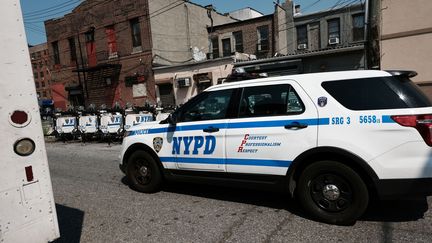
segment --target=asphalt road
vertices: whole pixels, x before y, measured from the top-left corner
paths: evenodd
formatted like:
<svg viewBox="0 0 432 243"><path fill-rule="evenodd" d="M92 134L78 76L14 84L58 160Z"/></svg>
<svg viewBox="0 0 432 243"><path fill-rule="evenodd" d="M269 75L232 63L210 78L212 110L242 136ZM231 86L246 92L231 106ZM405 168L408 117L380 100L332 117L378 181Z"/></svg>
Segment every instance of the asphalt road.
<svg viewBox="0 0 432 243"><path fill-rule="evenodd" d="M428 209L432 202L432 198L423 198L400 201L385 201L371 207L363 218L352 226L336 226L320 223L307 218L297 204L285 195L276 193L190 184L170 183L160 192L152 194L144 194L131 190L126 183L123 174L118 168L119 144L109 147L105 144L47 143L47 149L61 234L60 242L249 242L411 242L432 242L432 212Z"/></svg>

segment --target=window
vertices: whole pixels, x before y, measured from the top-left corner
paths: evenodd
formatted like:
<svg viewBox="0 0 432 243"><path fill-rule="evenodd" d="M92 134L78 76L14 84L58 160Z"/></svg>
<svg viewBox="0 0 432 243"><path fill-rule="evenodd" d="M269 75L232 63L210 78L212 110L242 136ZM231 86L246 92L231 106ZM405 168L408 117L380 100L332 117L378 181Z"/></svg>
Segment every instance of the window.
<svg viewBox="0 0 432 243"><path fill-rule="evenodd" d="M33 63L32 66L34 70L36 70L38 66L37 65L36 63Z"/></svg>
<svg viewBox="0 0 432 243"><path fill-rule="evenodd" d="M388 109L411 108L425 107L432 106L432 102L420 91L419 87L407 78L401 77L377 77L375 78L367 78L346 80L326 82L322 82L322 87L341 104L347 108L353 110L367 110Z"/></svg>
<svg viewBox="0 0 432 243"><path fill-rule="evenodd" d="M339 38L340 40L340 23L339 19L333 19L328 21L328 33L329 41L332 38Z"/></svg>
<svg viewBox="0 0 432 243"><path fill-rule="evenodd" d="M44 87L45 87L45 82L43 81L41 81L41 86Z"/></svg>
<svg viewBox="0 0 432 243"><path fill-rule="evenodd" d="M307 31L307 27L306 25L302 25L297 27L297 49L307 49L308 47L308 40Z"/></svg>
<svg viewBox="0 0 432 243"><path fill-rule="evenodd" d="M223 55L224 57L232 55L231 54L231 39L229 38L225 38L227 39L222 39Z"/></svg>
<svg viewBox="0 0 432 243"><path fill-rule="evenodd" d="M72 61L76 61L77 59L76 50L75 39L72 37L68 39L69 44L70 56L70 60Z"/></svg>
<svg viewBox="0 0 432 243"><path fill-rule="evenodd" d="M257 48L258 52L265 52L269 51L269 29L267 25L265 26L261 26L257 28L258 40Z"/></svg>
<svg viewBox="0 0 432 243"><path fill-rule="evenodd" d="M249 117L274 116L300 114L304 112L304 106L300 99L292 87L293 86L287 85L280 85L262 86L246 88L244 89L240 104L239 117Z"/></svg>
<svg viewBox="0 0 432 243"><path fill-rule="evenodd" d="M141 33L139 19L137 18L130 20L131 32L132 42L132 46L133 48L137 47L141 47Z"/></svg>
<svg viewBox="0 0 432 243"><path fill-rule="evenodd" d="M35 85L38 90L39 87L39 82L35 82Z"/></svg>
<svg viewBox="0 0 432 243"><path fill-rule="evenodd" d="M36 73L38 72L34 73L34 78L37 79L38 77L38 73Z"/></svg>
<svg viewBox="0 0 432 243"><path fill-rule="evenodd" d="M60 58L59 54L58 41L54 41L56 42L52 42L53 54L54 54L53 58L54 56L54 64L60 64Z"/></svg>
<svg viewBox="0 0 432 243"><path fill-rule="evenodd" d="M47 97L47 95L46 91L43 91L43 97Z"/></svg>
<svg viewBox="0 0 432 243"><path fill-rule="evenodd" d="M36 54L36 55L38 59L41 58L41 52L39 50Z"/></svg>
<svg viewBox="0 0 432 243"><path fill-rule="evenodd" d="M105 30L107 40L108 54L108 58L112 58L117 57L117 48L115 31L114 26L107 26Z"/></svg>
<svg viewBox="0 0 432 243"><path fill-rule="evenodd" d="M94 28L91 28L90 30L85 33L85 39L87 43L89 42L93 42L95 41L94 36Z"/></svg>
<svg viewBox="0 0 432 243"><path fill-rule="evenodd" d="M44 77L44 73L42 72L40 72L40 78L43 78Z"/></svg>
<svg viewBox="0 0 432 243"><path fill-rule="evenodd" d="M364 27L365 23L364 14L358 14L352 16L353 32L353 41L360 41L364 40Z"/></svg>
<svg viewBox="0 0 432 243"><path fill-rule="evenodd" d="M180 116L179 122L184 122L210 120L222 119L226 118L227 113L229 106L233 90L220 90L222 91L208 92L202 93L202 96L198 97L197 101L191 101L191 104L184 107L184 110L180 111Z"/></svg>
<svg viewBox="0 0 432 243"><path fill-rule="evenodd" d="M233 32L233 34L235 45L235 51L238 52L242 53L244 52L243 45L243 38L242 31L236 31L238 32Z"/></svg>
<svg viewBox="0 0 432 243"><path fill-rule="evenodd" d="M211 40L212 52L213 58L219 58L219 46L218 37L213 37Z"/></svg>

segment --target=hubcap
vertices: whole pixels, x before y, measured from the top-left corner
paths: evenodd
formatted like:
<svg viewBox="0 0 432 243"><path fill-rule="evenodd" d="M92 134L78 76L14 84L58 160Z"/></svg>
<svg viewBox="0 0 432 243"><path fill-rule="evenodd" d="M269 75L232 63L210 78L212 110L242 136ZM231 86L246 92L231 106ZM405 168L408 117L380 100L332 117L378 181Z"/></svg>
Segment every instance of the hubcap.
<svg viewBox="0 0 432 243"><path fill-rule="evenodd" d="M329 185L325 185L323 189L323 194L325 198L332 201L337 200L340 196L340 192L338 187L332 184L327 184Z"/></svg>
<svg viewBox="0 0 432 243"><path fill-rule="evenodd" d="M142 166L139 170L140 175L145 177L146 176L148 175L148 168L146 166Z"/></svg>
<svg viewBox="0 0 432 243"><path fill-rule="evenodd" d="M136 182L142 185L146 185L150 183L151 181L151 169L148 165L146 161L139 161L135 162L135 169L133 173L133 177L135 178Z"/></svg>
<svg viewBox="0 0 432 243"><path fill-rule="evenodd" d="M348 182L342 177L338 175L332 174L323 174L316 177L310 181L310 192L312 199L318 207L326 211L331 212L340 212L346 209L351 205L353 198L352 190Z"/></svg>

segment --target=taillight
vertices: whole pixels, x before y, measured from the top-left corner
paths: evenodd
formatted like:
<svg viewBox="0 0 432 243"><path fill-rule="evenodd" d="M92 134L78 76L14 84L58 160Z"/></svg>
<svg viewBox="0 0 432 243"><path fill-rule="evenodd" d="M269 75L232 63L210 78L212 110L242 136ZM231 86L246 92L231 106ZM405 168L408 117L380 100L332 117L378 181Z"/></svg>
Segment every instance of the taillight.
<svg viewBox="0 0 432 243"><path fill-rule="evenodd" d="M431 146L432 147L432 114L428 114L424 115L399 115L391 116L392 119L399 124L403 126L416 128L423 138L427 145Z"/></svg>

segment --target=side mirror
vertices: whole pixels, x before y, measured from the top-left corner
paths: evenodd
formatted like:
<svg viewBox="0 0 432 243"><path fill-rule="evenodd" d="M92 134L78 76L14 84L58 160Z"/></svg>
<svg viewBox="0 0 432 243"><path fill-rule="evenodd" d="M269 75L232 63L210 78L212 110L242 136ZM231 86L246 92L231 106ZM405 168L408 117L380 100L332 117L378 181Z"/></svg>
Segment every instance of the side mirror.
<svg viewBox="0 0 432 243"><path fill-rule="evenodd" d="M166 119L165 122L171 125L175 125L176 124L176 120L175 115L174 117L171 113Z"/></svg>

